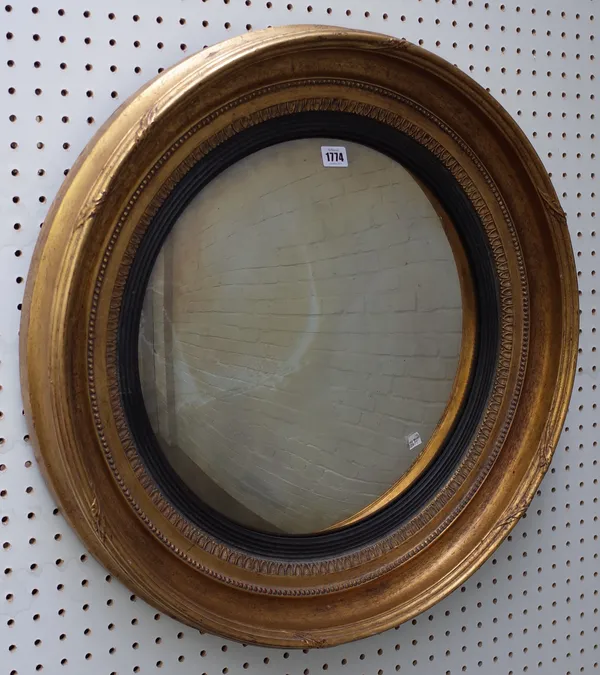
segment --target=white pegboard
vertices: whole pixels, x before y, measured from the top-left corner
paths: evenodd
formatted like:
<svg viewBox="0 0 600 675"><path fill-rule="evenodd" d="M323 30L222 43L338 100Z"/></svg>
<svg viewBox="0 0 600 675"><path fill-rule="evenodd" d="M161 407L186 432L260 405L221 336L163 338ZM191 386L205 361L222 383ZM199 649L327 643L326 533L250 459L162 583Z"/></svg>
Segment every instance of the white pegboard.
<svg viewBox="0 0 600 675"><path fill-rule="evenodd" d="M263 0L37 0L12 0L12 5L0 6L0 263L2 289L0 301L0 675L24 675L37 672L95 675L165 672L181 675L264 673L302 675L319 673L444 675L471 672L504 675L533 672L561 675L590 672L598 667L598 513L596 321L596 159L595 2L591 0L547 0L540 2L457 0L313 0L312 5ZM526 131L550 173L569 219L580 281L581 331L579 368L567 423L550 470L526 516L499 550L462 588L414 621L371 639L327 650L281 651L240 645L193 630L157 613L109 576L86 552L59 513L45 487L29 446L19 387L18 334L24 280L40 225L66 171L94 132L123 100L159 71L195 51L242 32L287 23L322 23L364 28L407 38L447 58L488 88Z"/></svg>

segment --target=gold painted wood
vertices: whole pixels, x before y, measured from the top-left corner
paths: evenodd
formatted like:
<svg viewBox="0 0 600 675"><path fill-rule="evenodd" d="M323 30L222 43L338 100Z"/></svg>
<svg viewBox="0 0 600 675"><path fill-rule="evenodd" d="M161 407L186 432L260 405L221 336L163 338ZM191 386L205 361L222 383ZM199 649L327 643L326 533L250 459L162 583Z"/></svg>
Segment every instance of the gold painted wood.
<svg viewBox="0 0 600 675"><path fill-rule="evenodd" d="M525 511L551 459L566 412L575 370L578 320L576 275L564 213L540 160L516 124L485 91L456 68L406 41L348 29L296 26L251 33L195 54L155 79L116 112L82 153L50 210L34 255L26 291L21 332L22 374L26 411L40 462L68 520L93 554L128 586L159 609L190 624L246 642L293 647L326 646L363 637L408 620L452 591L493 552ZM182 517L165 499L140 460L120 404L116 364L116 329L125 281L141 237L161 203L194 163L219 144L255 123L305 110L340 110L374 119L399 129L421 143L444 164L476 208L492 251L500 292L501 335L494 384L485 415L453 476L418 514L389 535L358 550L325 560L284 561L253 556L215 540Z"/></svg>

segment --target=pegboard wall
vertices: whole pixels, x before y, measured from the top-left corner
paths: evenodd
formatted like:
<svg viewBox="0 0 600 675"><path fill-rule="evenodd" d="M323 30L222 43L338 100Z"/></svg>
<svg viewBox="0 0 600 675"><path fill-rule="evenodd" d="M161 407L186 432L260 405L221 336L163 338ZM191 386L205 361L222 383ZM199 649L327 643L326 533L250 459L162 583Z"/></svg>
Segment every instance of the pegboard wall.
<svg viewBox="0 0 600 675"><path fill-rule="evenodd" d="M0 675L58 674L105 675L164 672L180 675L256 674L305 675L320 673L380 675L398 672L414 675L456 675L463 672L509 675L526 672L562 675L594 672L600 662L598 617L598 435L596 335L596 129L595 30L599 8L594 0L346 0L312 0L312 4L271 0L36 0L15 0L0 9L0 566ZM286 23L320 23L363 28L407 38L453 62L487 88L515 118L532 141L550 173L569 220L579 274L581 313L579 364L570 411L552 466L529 510L494 556L460 589L417 619L374 638L327 650L280 651L241 645L193 630L160 614L129 592L89 556L56 507L37 468L22 411L19 377L18 335L23 288L33 248L48 207L78 153L115 108L156 73L197 50L243 32Z"/></svg>

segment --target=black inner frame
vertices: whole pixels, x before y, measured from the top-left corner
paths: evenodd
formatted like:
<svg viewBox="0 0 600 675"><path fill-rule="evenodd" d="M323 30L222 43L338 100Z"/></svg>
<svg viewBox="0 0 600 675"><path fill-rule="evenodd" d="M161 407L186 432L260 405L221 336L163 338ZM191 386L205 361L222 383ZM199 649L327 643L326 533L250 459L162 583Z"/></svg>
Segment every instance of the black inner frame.
<svg viewBox="0 0 600 675"><path fill-rule="evenodd" d="M266 121L240 132L201 159L176 186L154 217L139 247L129 274L120 311L117 352L122 404L140 456L165 497L184 517L215 538L232 547L262 557L289 560L312 560L342 555L374 542L391 533L425 506L449 478L463 455L485 410L495 375L499 337L499 289L491 251L480 219L467 196L452 175L430 151L409 136L387 125L355 114L330 111L300 112ZM229 166L256 151L281 142L309 137L332 138L360 143L384 154L397 161L423 182L439 200L456 228L466 253L474 283L477 323L474 366L463 405L451 430L431 464L406 491L377 512L346 527L314 534L290 535L257 531L233 521L206 504L188 487L170 465L160 448L145 409L138 368L138 338L143 299L156 258L168 234L185 208L203 187Z"/></svg>

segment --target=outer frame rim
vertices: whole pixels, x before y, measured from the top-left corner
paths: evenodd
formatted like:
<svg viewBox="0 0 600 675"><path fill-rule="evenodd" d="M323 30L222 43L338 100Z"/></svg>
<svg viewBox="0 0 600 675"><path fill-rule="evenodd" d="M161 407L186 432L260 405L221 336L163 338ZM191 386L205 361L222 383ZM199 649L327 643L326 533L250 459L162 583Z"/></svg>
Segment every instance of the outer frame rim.
<svg viewBox="0 0 600 675"><path fill-rule="evenodd" d="M563 422L574 377L577 348L577 292L573 259L564 215L541 162L516 124L479 86L438 58L404 42L365 33L317 27L280 29L236 39L224 50L208 54L206 58L192 57L170 71L164 78L149 85L130 107L121 109L103 129L104 139L86 150L54 204L35 255L27 285L21 337L22 354L27 354L22 372L27 414L42 452L38 454L65 512L94 554L153 603L178 617L239 639L283 646L327 645L364 636L409 618L451 591L489 556L525 510L547 468ZM207 606L201 611L174 592L172 598L162 596L144 575L127 567L122 551L115 550L106 538L112 523L103 520L103 505L93 487L99 473L91 473L82 465L71 465L59 447L50 448L53 442L67 449L73 442L73 430L52 416L61 405L60 394L67 386L68 366L51 347L40 340L40 333L53 336L61 345L72 328L59 320L74 300L49 293L57 281L64 282L81 262L77 256L65 262L102 208L108 207L112 196L107 193L115 154L142 145L154 116L159 117L185 93L182 87L190 86L191 58L206 65L207 80L235 67L245 51L264 59L269 49L309 49L327 38L332 48L344 49L351 45L421 65L424 71L434 72L471 99L484 120L505 139L512 154L519 157L518 171L535 187L528 208L539 210L551 237L545 245L554 286L561 303L560 319L551 325L559 330L550 337L561 344L550 354L557 359L551 375L555 388L545 419L536 421L528 431L519 426L511 431L506 452L494 470L497 479L511 467L519 477L519 482L486 503L481 489L468 509L478 517L468 526L461 517L446 539L449 548L461 537L478 541L440 575L443 560L436 561L437 582L415 586L411 599L389 587L389 581L371 588L371 605L377 607L367 616L338 611L336 622L330 613L327 624L317 626L290 618L286 626L251 626L254 621L223 617ZM68 237L50 226L55 222L63 222L76 218ZM150 113L132 123L131 119L148 105L150 96L156 103ZM90 190L77 192L86 183L105 203L89 202ZM529 376L545 379L543 366L533 364ZM424 578L413 565L407 568L405 579ZM94 163L103 158L106 171L96 178ZM540 317L542 335L552 323L545 315ZM527 242L526 256L533 265L532 246ZM352 602L358 604L363 596L357 589ZM536 445L528 454L524 449L527 441ZM175 82L187 70L189 79ZM540 400L530 393L527 400ZM390 601L382 599L385 591Z"/></svg>

